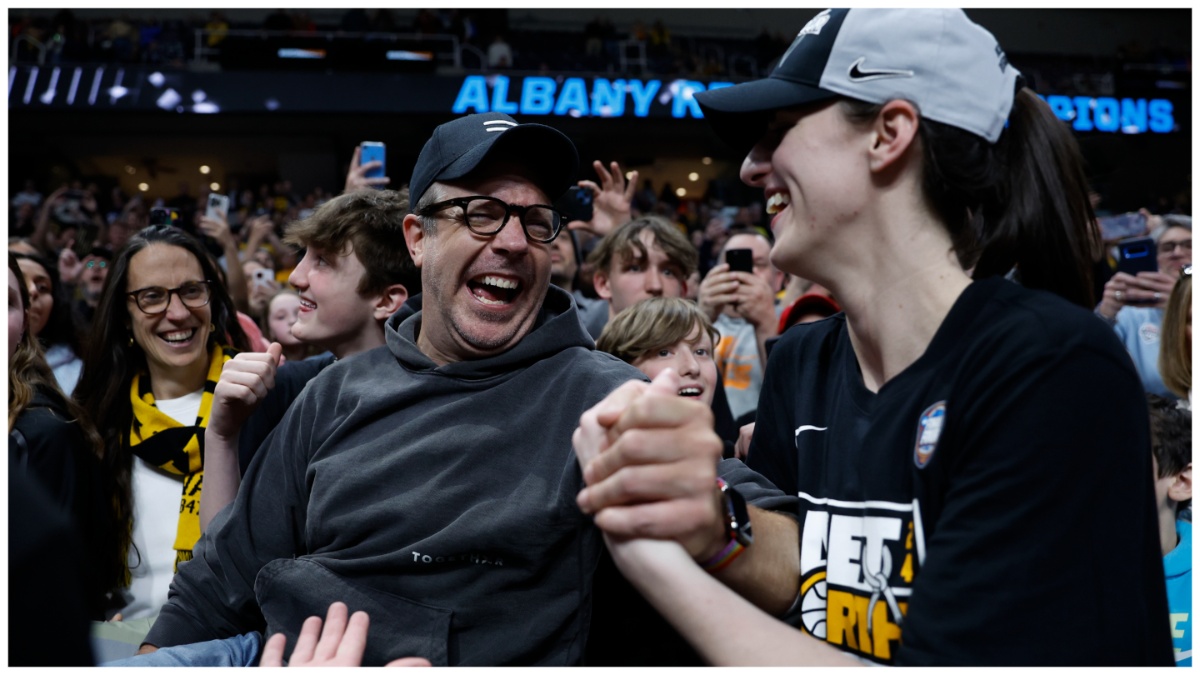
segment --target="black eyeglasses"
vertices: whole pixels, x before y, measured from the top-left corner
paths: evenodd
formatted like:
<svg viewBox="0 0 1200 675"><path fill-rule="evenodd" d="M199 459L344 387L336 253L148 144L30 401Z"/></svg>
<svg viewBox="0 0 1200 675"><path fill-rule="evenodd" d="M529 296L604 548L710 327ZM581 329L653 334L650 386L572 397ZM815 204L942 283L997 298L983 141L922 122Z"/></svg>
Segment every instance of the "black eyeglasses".
<svg viewBox="0 0 1200 675"><path fill-rule="evenodd" d="M127 293L128 296L132 297L140 310L147 315L158 315L166 312L168 308L172 294L178 295L182 303L189 308L197 308L207 305L210 299L210 280L187 282L176 288L170 289L159 287L147 287Z"/></svg>
<svg viewBox="0 0 1200 675"><path fill-rule="evenodd" d="M537 204L525 206L509 204L497 198L485 196L472 196L451 199L433 204L421 210L421 215L430 216L451 207L462 208L462 215L458 216L473 233L488 236L497 234L507 223L512 214L519 214L521 225L527 238L538 243L548 243L554 240L561 231L562 223L562 215L550 206Z"/></svg>
<svg viewBox="0 0 1200 675"><path fill-rule="evenodd" d="M1185 251L1192 251L1192 239L1185 239L1187 240L1162 242L1157 244L1158 252L1161 253L1170 254L1178 247Z"/></svg>

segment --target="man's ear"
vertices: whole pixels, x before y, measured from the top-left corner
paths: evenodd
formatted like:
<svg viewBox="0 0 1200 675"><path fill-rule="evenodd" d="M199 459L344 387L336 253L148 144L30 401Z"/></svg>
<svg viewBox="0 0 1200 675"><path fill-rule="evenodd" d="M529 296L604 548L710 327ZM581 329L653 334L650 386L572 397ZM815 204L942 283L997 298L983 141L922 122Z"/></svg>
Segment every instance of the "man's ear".
<svg viewBox="0 0 1200 675"><path fill-rule="evenodd" d="M914 142L917 136L919 123L919 116L915 107L908 101L896 99L890 101L882 106L872 125L872 146L870 150L870 167L873 172L880 173L898 165L899 161Z"/></svg>
<svg viewBox="0 0 1200 675"><path fill-rule="evenodd" d="M425 241L425 234L420 219L414 214L407 214L403 221L403 226L405 241L415 266L420 269L422 265L423 255L423 248Z"/></svg>
<svg viewBox="0 0 1200 675"><path fill-rule="evenodd" d="M599 298L607 301L611 300L612 296L609 277L606 271L598 269L594 272L593 279L593 286Z"/></svg>
<svg viewBox="0 0 1200 675"><path fill-rule="evenodd" d="M373 317L378 321L384 321L394 313L405 303L408 298L408 292L405 286L401 284L393 284L384 289L376 303L373 312Z"/></svg>
<svg viewBox="0 0 1200 675"><path fill-rule="evenodd" d="M1189 463L1183 472L1175 476L1168 490L1168 497L1175 502L1182 502L1192 498L1192 483L1191 479L1192 469L1191 463Z"/></svg>

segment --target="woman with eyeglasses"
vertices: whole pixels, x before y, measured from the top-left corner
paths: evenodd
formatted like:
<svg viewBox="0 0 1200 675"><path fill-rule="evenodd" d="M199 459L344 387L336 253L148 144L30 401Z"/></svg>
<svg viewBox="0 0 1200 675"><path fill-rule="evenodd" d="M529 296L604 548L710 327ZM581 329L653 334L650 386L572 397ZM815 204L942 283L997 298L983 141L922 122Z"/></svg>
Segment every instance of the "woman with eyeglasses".
<svg viewBox="0 0 1200 675"><path fill-rule="evenodd" d="M119 530L126 553L128 597L121 615L127 619L155 616L166 600L167 590L179 563L191 559L191 549L201 533L199 524L204 430L211 411L212 391L225 363L237 350L247 349L247 339L236 318L233 302L220 280L216 263L195 238L172 226L151 226L134 235L113 263L95 315L93 336L88 346L76 398L99 429L105 445L104 466L115 483Z"/></svg>
<svg viewBox="0 0 1200 675"><path fill-rule="evenodd" d="M1135 276L1118 271L1105 286L1102 299L1094 312L1112 326L1132 357L1146 392L1173 399L1180 396L1165 384L1158 367L1165 311L1171 294L1184 268L1192 264L1192 234L1189 227L1176 221L1169 221L1157 242L1157 272L1140 272Z"/></svg>

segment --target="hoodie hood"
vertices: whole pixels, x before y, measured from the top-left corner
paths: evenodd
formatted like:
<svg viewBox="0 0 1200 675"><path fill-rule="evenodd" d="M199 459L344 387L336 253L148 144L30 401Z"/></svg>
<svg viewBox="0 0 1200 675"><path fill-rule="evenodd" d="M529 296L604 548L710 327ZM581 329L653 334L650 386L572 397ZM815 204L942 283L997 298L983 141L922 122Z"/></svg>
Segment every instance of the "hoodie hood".
<svg viewBox="0 0 1200 675"><path fill-rule="evenodd" d="M583 328L569 294L554 286L550 286L533 328L518 344L508 351L481 359L467 360L439 366L420 350L417 343L423 312L418 310L415 314L399 311L390 317L385 325L386 346L405 368L414 372L434 372L459 379L483 379L514 371L572 348L594 349L594 342Z"/></svg>

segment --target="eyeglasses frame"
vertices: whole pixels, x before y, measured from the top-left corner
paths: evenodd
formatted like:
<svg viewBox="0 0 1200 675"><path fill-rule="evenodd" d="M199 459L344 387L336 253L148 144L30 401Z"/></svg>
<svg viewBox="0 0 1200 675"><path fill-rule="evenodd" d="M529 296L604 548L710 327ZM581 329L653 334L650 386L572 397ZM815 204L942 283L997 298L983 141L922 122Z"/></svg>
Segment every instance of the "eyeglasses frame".
<svg viewBox="0 0 1200 675"><path fill-rule="evenodd" d="M161 311L155 312L149 312L143 308L138 297L141 292L162 287L153 286L145 287L126 293L127 297L132 297L139 311L148 316L158 316L167 312L171 302L172 295L180 297L181 304L190 309L195 309L206 306L211 302L212 294L212 281L206 279L198 281L189 281L184 285L196 284L200 284L206 287L208 291L208 296L202 304L193 306L187 304L180 293L184 286L168 289L162 289L167 293L165 306Z"/></svg>
<svg viewBox="0 0 1200 675"><path fill-rule="evenodd" d="M495 236L505 227L514 213L520 216L520 221L523 232L528 240L544 244L552 243L563 230L564 216L552 206L543 204L520 205L510 204L498 198L485 195L473 195L454 198L435 203L421 209L420 215L429 217L452 206L462 208L464 225L473 233L483 236ZM471 227L466 216L467 205L472 201L482 199L499 203L505 207L505 216L498 227L490 232L481 232ZM548 239L541 239L531 236L526 226L526 214L530 208L543 208L548 210L557 217L554 227L554 231Z"/></svg>

